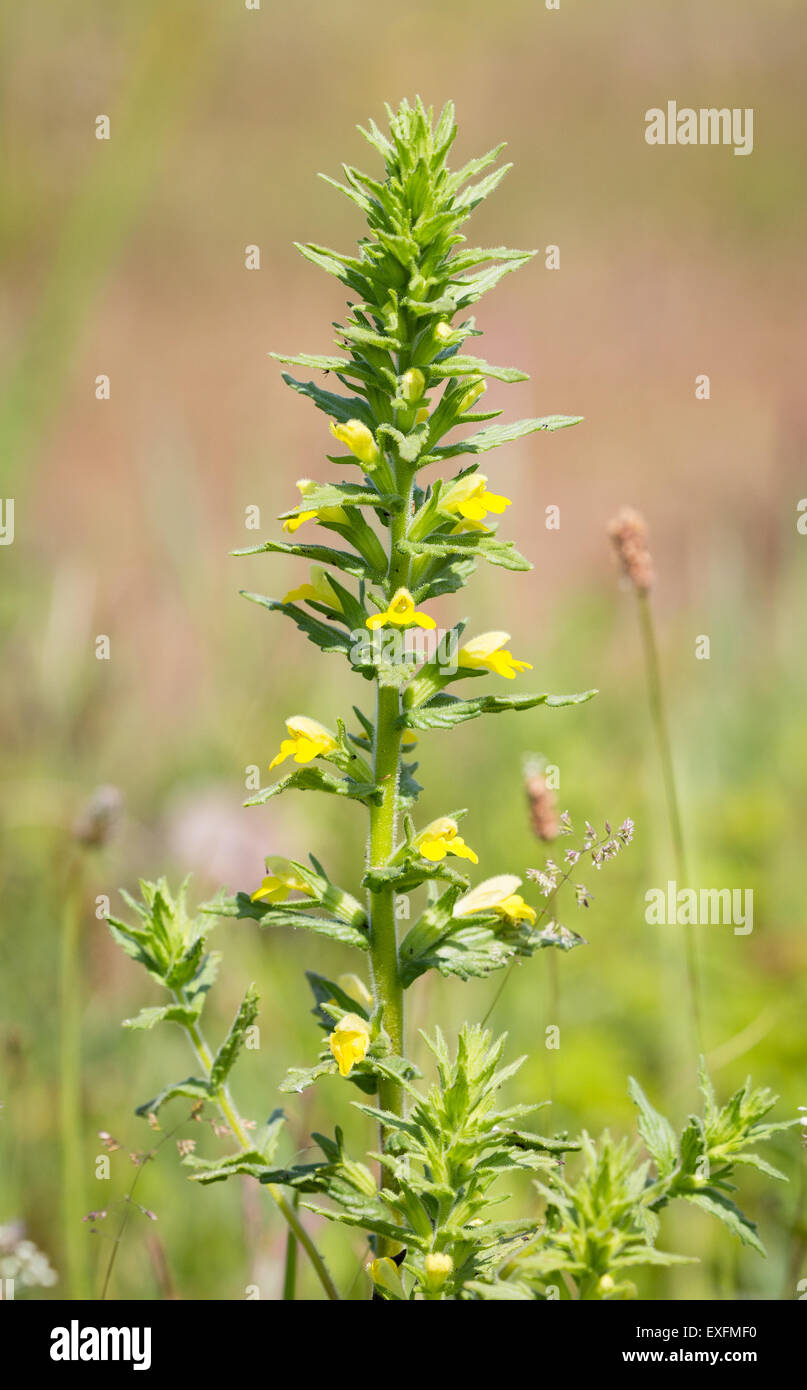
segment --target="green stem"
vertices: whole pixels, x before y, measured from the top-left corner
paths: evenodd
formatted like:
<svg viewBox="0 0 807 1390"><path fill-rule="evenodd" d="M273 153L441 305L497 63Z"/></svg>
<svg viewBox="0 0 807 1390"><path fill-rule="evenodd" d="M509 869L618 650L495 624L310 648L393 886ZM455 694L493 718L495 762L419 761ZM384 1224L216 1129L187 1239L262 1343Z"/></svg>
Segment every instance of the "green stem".
<svg viewBox="0 0 807 1390"><path fill-rule="evenodd" d="M88 1298L85 1243L81 1223L86 1210L83 1204L83 1178L81 1144L81 1096L80 1073L81 997L80 951L82 863L78 853L71 854L67 869L62 928L60 975L60 1123L62 1154L62 1206L67 1290L69 1299L78 1300Z"/></svg>
<svg viewBox="0 0 807 1390"><path fill-rule="evenodd" d="M396 726L400 713L400 700L397 688L379 685L377 693L374 776L376 784L382 788L381 802L370 807L369 866L386 866L394 850L397 818L398 780L402 731ZM399 977L394 889L386 887L372 895L372 927L370 951L375 1000L383 1007L383 1023L395 1051L402 1056L403 1042L403 991ZM401 1098L401 1088L395 1083L384 1080L380 1087L382 1105L396 1110ZM389 1104L384 1095L395 1098L395 1105Z"/></svg>
<svg viewBox="0 0 807 1390"><path fill-rule="evenodd" d="M374 752L374 782L382 790L381 802L371 804L369 814L368 866L379 867L388 864L395 846L402 730L398 725L401 710L400 693L396 686L385 685L379 680L377 684L377 698ZM400 978L394 888L385 887L370 894L370 960L374 1000L382 1009L382 1021L395 1053L404 1056L405 1036L403 989ZM405 487L397 486L407 499L403 508L390 519L390 555L386 587L388 599L409 580L409 560L397 550L397 542L405 536L409 518L412 477L410 473ZM399 1114L403 1114L404 1098L401 1084L383 1077L379 1083L379 1103L381 1108ZM382 1170L381 1185L391 1185L391 1180ZM386 1253L387 1242L381 1241L380 1253Z"/></svg>
<svg viewBox="0 0 807 1390"><path fill-rule="evenodd" d="M298 1243L294 1232L289 1228L287 1239L284 1273L283 1296L283 1301L294 1301L296 1297L296 1284ZM299 1193L295 1190L292 1197L292 1205L296 1213L299 1206Z"/></svg>
<svg viewBox="0 0 807 1390"><path fill-rule="evenodd" d="M278 1185L270 1183L263 1185L280 1210L296 1240L306 1252L325 1293L330 1300L338 1301L340 1296L321 1255L294 1208ZM225 1085L216 1092L214 1099L238 1143L244 1151L251 1148L248 1132L229 1091L229 1087ZM200 1065L209 1080L212 1071L213 1055L198 1026L190 1025L186 1029ZM177 990L175 997L183 1006L187 1003L181 992Z"/></svg>
<svg viewBox="0 0 807 1390"><path fill-rule="evenodd" d="M637 591L640 622L647 677L649 704L658 746L678 879L684 887L690 886L682 825L666 713L658 648L648 591ZM697 1057L703 1052L702 1029L701 981L693 929L691 925L684 925L684 939L693 1040Z"/></svg>

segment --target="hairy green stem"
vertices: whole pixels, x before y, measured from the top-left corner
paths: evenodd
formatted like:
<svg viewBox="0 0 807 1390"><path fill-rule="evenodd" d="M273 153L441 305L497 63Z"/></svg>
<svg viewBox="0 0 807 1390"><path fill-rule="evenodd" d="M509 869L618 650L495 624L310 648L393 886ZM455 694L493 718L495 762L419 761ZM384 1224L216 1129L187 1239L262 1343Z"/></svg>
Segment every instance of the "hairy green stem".
<svg viewBox="0 0 807 1390"><path fill-rule="evenodd" d="M398 687L385 685L379 680L377 684L377 696L374 750L374 780L382 793L380 802L369 807L368 867L387 865L395 847L402 732L398 722L402 710ZM400 979L394 887L388 886L370 894L370 958L373 993L376 1004L381 1004L383 1024L395 1053L404 1056L405 1036L403 987ZM388 599L409 580L409 560L397 550L398 541L405 536L409 517L412 478L411 473L401 490L407 498L404 507L391 517L389 565L386 588ZM403 1114L404 1098L401 1084L383 1077L379 1083L379 1103L381 1108L399 1114ZM379 1253L385 1253L388 1242L381 1241ZM382 1171L382 1186L392 1182Z"/></svg>
<svg viewBox="0 0 807 1390"><path fill-rule="evenodd" d="M638 604L647 678L649 704L659 752L678 879L682 886L689 886L687 859L668 728L657 642L648 591L637 590ZM697 1058L703 1051L702 1028L701 981L693 927L684 925L684 940L693 1041Z"/></svg>
<svg viewBox="0 0 807 1390"><path fill-rule="evenodd" d="M73 851L67 865L62 927L60 973L60 1123L62 1154L62 1205L66 1275L68 1296L75 1301L89 1297L87 1283L86 1247L81 1222L86 1210L83 1204L83 1179L81 1145L80 1037L81 1033L81 964L80 959L82 862L80 853Z"/></svg>
<svg viewBox="0 0 807 1390"><path fill-rule="evenodd" d="M289 1229L287 1239L284 1272L283 1301L294 1301L296 1297L296 1284L298 1244L297 1239L293 1231ZM292 1196L292 1206L296 1213L299 1206L299 1192L295 1190Z"/></svg>
<svg viewBox="0 0 807 1390"><path fill-rule="evenodd" d="M400 698L397 688L378 685L374 772L376 785L382 788L381 802L370 808L369 866L386 866L394 849L396 828L401 731L396 725L400 714ZM383 1023L395 1052L402 1055L404 1038L403 992L399 974L394 889L386 886L372 895L372 926L370 951L374 998L383 1007ZM382 1079L379 1090L382 1107L398 1111L402 1096L400 1085Z"/></svg>
<svg viewBox="0 0 807 1390"><path fill-rule="evenodd" d="M326 1295L330 1300L338 1301L340 1296L321 1255L302 1223L298 1214L279 1186L270 1183L264 1185L285 1219L296 1240L305 1250ZM252 1147L247 1129L229 1091L229 1087L225 1085L216 1092L214 1099L239 1145L244 1151ZM206 1078L210 1078L213 1062L213 1054L197 1025L186 1025L186 1030ZM176 991L174 996L179 1004L188 1005L181 991Z"/></svg>

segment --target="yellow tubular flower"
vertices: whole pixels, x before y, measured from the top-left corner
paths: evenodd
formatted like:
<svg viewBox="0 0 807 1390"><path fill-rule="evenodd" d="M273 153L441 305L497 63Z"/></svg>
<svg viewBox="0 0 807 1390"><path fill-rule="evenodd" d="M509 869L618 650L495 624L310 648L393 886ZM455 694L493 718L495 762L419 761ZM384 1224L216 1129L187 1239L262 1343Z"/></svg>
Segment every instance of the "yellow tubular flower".
<svg viewBox="0 0 807 1390"><path fill-rule="evenodd" d="M364 423L356 419L352 419L343 424L336 424L330 421L330 429L335 438L345 445L368 469L372 469L378 462L380 458L380 452L372 432Z"/></svg>
<svg viewBox="0 0 807 1390"><path fill-rule="evenodd" d="M370 616L366 621L366 626L373 631L388 624L398 627L407 627L415 625L425 629L435 629L436 623L430 616L417 610L412 596L408 589L400 587L393 597L386 611Z"/></svg>
<svg viewBox="0 0 807 1390"><path fill-rule="evenodd" d="M461 648L457 658L458 666L473 669L487 668L494 673L512 680L521 671L533 669L532 664L515 659L509 651L504 648L504 644L509 641L510 633L495 631L482 634L472 639Z"/></svg>
<svg viewBox="0 0 807 1390"><path fill-rule="evenodd" d="M341 612L341 604L337 595L331 586L327 571L321 566L312 565L310 569L310 582L303 584L287 593L282 600L283 604L303 600L311 600L327 606L336 611Z"/></svg>
<svg viewBox="0 0 807 1390"><path fill-rule="evenodd" d="M298 870L287 860L279 858L271 858L266 861L268 872L261 885L251 896L251 901L263 901L269 903L280 903L286 901L292 891L299 892L311 897L315 896L311 887L299 874Z"/></svg>
<svg viewBox="0 0 807 1390"><path fill-rule="evenodd" d="M487 914L494 913L510 924L526 919L531 925L535 922L537 914L516 891L521 885L521 880L516 875L500 875L484 881L458 900L453 909L453 915L458 918L476 914Z"/></svg>
<svg viewBox="0 0 807 1390"><path fill-rule="evenodd" d="M310 520L317 518L317 513L315 510L300 512L295 516L287 518L283 521L282 529L288 533L294 533L301 525Z"/></svg>
<svg viewBox="0 0 807 1390"><path fill-rule="evenodd" d="M511 500L503 496L492 493L487 490L488 477L474 472L452 483L442 495L438 505L441 512L461 518L465 522L482 523L489 512L500 514L511 504Z"/></svg>
<svg viewBox="0 0 807 1390"><path fill-rule="evenodd" d="M336 506L306 510L296 515L283 520L283 530L292 534L298 530L301 525L308 521L313 520L345 525L349 523L349 517L343 508ZM302 479L297 481L296 485L303 499L318 486L315 481L308 479Z"/></svg>
<svg viewBox="0 0 807 1390"><path fill-rule="evenodd" d="M292 756L297 763L307 763L330 752L337 747L337 739L330 731L316 721L301 715L288 717L285 723L290 737L282 741L280 751L270 763L270 770Z"/></svg>
<svg viewBox="0 0 807 1390"><path fill-rule="evenodd" d="M457 823L452 818L444 817L432 822L415 837L414 844L420 855L432 862L440 862L449 854L470 860L474 864L478 863L478 856L464 841L458 833Z"/></svg>
<svg viewBox="0 0 807 1390"><path fill-rule="evenodd" d="M329 1038L329 1048L337 1063L341 1077L348 1077L354 1065L364 1059L370 1043L370 1031L368 1023L358 1015L346 1014L337 1024Z"/></svg>
<svg viewBox="0 0 807 1390"><path fill-rule="evenodd" d="M393 1259L387 1256L375 1259L367 1266L367 1270L374 1284L385 1291L395 1294L398 1298L406 1298L398 1267Z"/></svg>

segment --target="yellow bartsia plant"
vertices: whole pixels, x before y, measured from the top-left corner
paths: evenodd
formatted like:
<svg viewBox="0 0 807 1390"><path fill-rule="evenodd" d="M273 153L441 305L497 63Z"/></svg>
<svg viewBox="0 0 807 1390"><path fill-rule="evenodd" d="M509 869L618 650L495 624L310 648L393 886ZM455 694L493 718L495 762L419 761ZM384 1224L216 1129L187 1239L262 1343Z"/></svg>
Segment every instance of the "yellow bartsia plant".
<svg viewBox="0 0 807 1390"><path fill-rule="evenodd" d="M202 1073L154 1098L152 1111L175 1093L212 1101L223 1111L240 1147L225 1159L187 1158L200 1182L246 1172L268 1186L331 1298L334 1284L285 1190L305 1195L311 1209L365 1231L375 1245L367 1282L381 1299L495 1297L516 1263L505 1260L526 1234L538 1241L533 1221L497 1223L488 1213L488 1190L505 1170L556 1173L558 1156L581 1145L517 1129L523 1107L501 1111L498 1092L514 1068L499 1065L503 1046L477 1027L463 1027L453 1056L436 1027L430 1039L439 1081L427 1094L418 1089L405 1028L405 992L429 970L464 980L487 975L547 947L568 950L582 941L527 901L513 865L490 863L472 810L468 840L458 831L462 811L431 805L408 758L416 734L449 733L460 724L502 712L580 705L596 692L556 695L521 691L530 655L513 656L503 630L464 638L465 620L438 629L437 599L449 610L480 562L523 572L532 566L496 528L510 501L477 467L477 458L511 441L577 424L576 416L552 415L501 424L498 409L479 410L487 384L525 381L524 373L472 356L476 304L503 276L527 264L533 252L473 248L462 231L474 208L497 187L508 166L495 167L498 149L453 171L447 163L456 130L450 103L435 120L419 101L389 113L389 135L372 125L364 134L385 165L381 180L346 165L342 190L367 218L367 230L351 255L308 244L299 247L306 259L343 283L351 307L337 330L337 353L282 355L279 360L306 373L283 379L328 418L321 434L329 481L300 480L300 503L280 513L281 533L239 554L281 554L311 565L282 599L247 593L264 610L291 620L323 657L342 656L373 704L350 719L328 717L326 680L312 683L306 714L276 717L267 731L266 766L284 770L247 802L256 806L294 790L325 793L367 819L355 828L356 846L367 844L359 898L334 883L318 860L267 860L265 877L206 906L204 914L314 932L361 959L360 972L308 973L323 1044L281 1083L292 1094L326 1077L349 1091L378 1125L379 1186L369 1165L346 1157L341 1128L332 1139L317 1135L323 1161L282 1167L273 1158L276 1133L249 1139L233 1105L226 1081L258 1008L251 992L217 1054L207 1048L197 1022L216 962L204 951L204 931L163 888L145 884L137 929L115 922L116 939L171 991L171 1003L134 1023L150 1027L157 1014L186 1028ZM570 1249L519 1275L519 1296L541 1297L541 1273L555 1273L559 1286L577 1278ZM649 1222L638 1217L629 1255L648 1247ZM475 791L474 771L458 765L455 779ZM584 1286L602 1292L602 1270ZM412 922L403 936L398 915Z"/></svg>

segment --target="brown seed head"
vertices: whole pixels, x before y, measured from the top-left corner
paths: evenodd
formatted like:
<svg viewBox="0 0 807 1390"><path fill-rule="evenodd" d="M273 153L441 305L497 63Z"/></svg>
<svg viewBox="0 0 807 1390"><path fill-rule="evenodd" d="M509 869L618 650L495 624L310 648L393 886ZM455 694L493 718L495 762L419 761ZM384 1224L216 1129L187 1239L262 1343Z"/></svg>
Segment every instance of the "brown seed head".
<svg viewBox="0 0 807 1390"><path fill-rule="evenodd" d="M609 534L624 573L640 594L648 592L653 585L654 575L651 555L648 546L648 527L642 515L630 507L623 507L617 516L609 525Z"/></svg>
<svg viewBox="0 0 807 1390"><path fill-rule="evenodd" d="M536 836L543 841L555 840L559 832L559 823L556 800L553 790L548 787L543 772L529 769L525 778L525 788L532 829Z"/></svg>
<svg viewBox="0 0 807 1390"><path fill-rule="evenodd" d="M121 810L122 798L118 789L112 786L100 786L93 793L82 809L73 826L73 834L77 841L86 848L99 848L108 841Z"/></svg>

